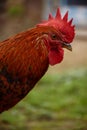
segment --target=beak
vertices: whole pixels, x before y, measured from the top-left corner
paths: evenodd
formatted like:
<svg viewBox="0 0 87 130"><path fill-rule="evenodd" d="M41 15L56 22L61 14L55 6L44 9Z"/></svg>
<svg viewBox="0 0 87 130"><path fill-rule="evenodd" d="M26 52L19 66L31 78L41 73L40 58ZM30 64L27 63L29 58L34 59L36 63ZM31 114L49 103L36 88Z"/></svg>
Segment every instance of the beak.
<svg viewBox="0 0 87 130"><path fill-rule="evenodd" d="M72 51L72 46L71 45L67 43L63 43L62 46L62 47L67 49L71 51Z"/></svg>

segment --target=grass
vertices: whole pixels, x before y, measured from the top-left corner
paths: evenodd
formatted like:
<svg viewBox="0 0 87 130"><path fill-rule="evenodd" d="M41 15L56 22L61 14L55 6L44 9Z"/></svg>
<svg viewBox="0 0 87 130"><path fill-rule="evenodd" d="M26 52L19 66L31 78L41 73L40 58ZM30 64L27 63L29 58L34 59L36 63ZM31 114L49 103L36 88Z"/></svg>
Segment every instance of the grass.
<svg viewBox="0 0 87 130"><path fill-rule="evenodd" d="M0 130L25 130L42 130L47 129L54 130L58 130L58 128L61 130L86 130L87 128L87 70L83 69L79 70L70 71L66 73L58 75L48 75L50 74L45 75L32 91L18 104L15 107L8 111L1 114L0 119Z"/></svg>

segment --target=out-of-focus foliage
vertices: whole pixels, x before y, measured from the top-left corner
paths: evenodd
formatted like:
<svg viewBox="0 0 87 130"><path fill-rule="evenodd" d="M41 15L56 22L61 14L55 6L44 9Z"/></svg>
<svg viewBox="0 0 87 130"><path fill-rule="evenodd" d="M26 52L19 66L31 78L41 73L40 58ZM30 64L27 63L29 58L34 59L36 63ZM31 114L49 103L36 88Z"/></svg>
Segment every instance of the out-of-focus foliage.
<svg viewBox="0 0 87 130"><path fill-rule="evenodd" d="M19 16L23 14L24 8L21 6L13 6L8 9L8 14L14 17L15 16Z"/></svg>

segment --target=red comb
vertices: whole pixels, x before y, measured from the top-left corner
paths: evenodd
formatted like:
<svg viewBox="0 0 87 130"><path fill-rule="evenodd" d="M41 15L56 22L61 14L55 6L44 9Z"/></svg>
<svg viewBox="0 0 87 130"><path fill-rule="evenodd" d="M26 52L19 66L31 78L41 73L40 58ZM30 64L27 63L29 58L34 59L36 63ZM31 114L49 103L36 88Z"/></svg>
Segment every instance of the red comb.
<svg viewBox="0 0 87 130"><path fill-rule="evenodd" d="M53 18L52 13L51 15L50 13L47 21L43 21L43 22L37 25L38 26L52 26L56 28L57 31L57 29L60 30L62 32L67 34L68 38L67 42L71 42L73 40L75 33L74 34L74 29L75 25L72 25L73 19L72 17L72 19L68 21L68 10L63 17L62 19L61 14L59 7L57 10L56 16L54 17Z"/></svg>

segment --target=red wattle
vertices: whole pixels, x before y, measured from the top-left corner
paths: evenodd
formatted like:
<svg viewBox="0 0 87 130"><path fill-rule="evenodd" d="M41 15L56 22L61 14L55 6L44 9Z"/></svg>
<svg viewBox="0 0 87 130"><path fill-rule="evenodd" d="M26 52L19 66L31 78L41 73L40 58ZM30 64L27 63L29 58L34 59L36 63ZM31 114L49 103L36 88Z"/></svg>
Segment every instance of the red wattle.
<svg viewBox="0 0 87 130"><path fill-rule="evenodd" d="M50 50L49 53L48 57L49 55L49 63L50 65L54 65L60 63L63 59L64 54L64 50L62 49L59 51L55 50L57 51L53 50Z"/></svg>

